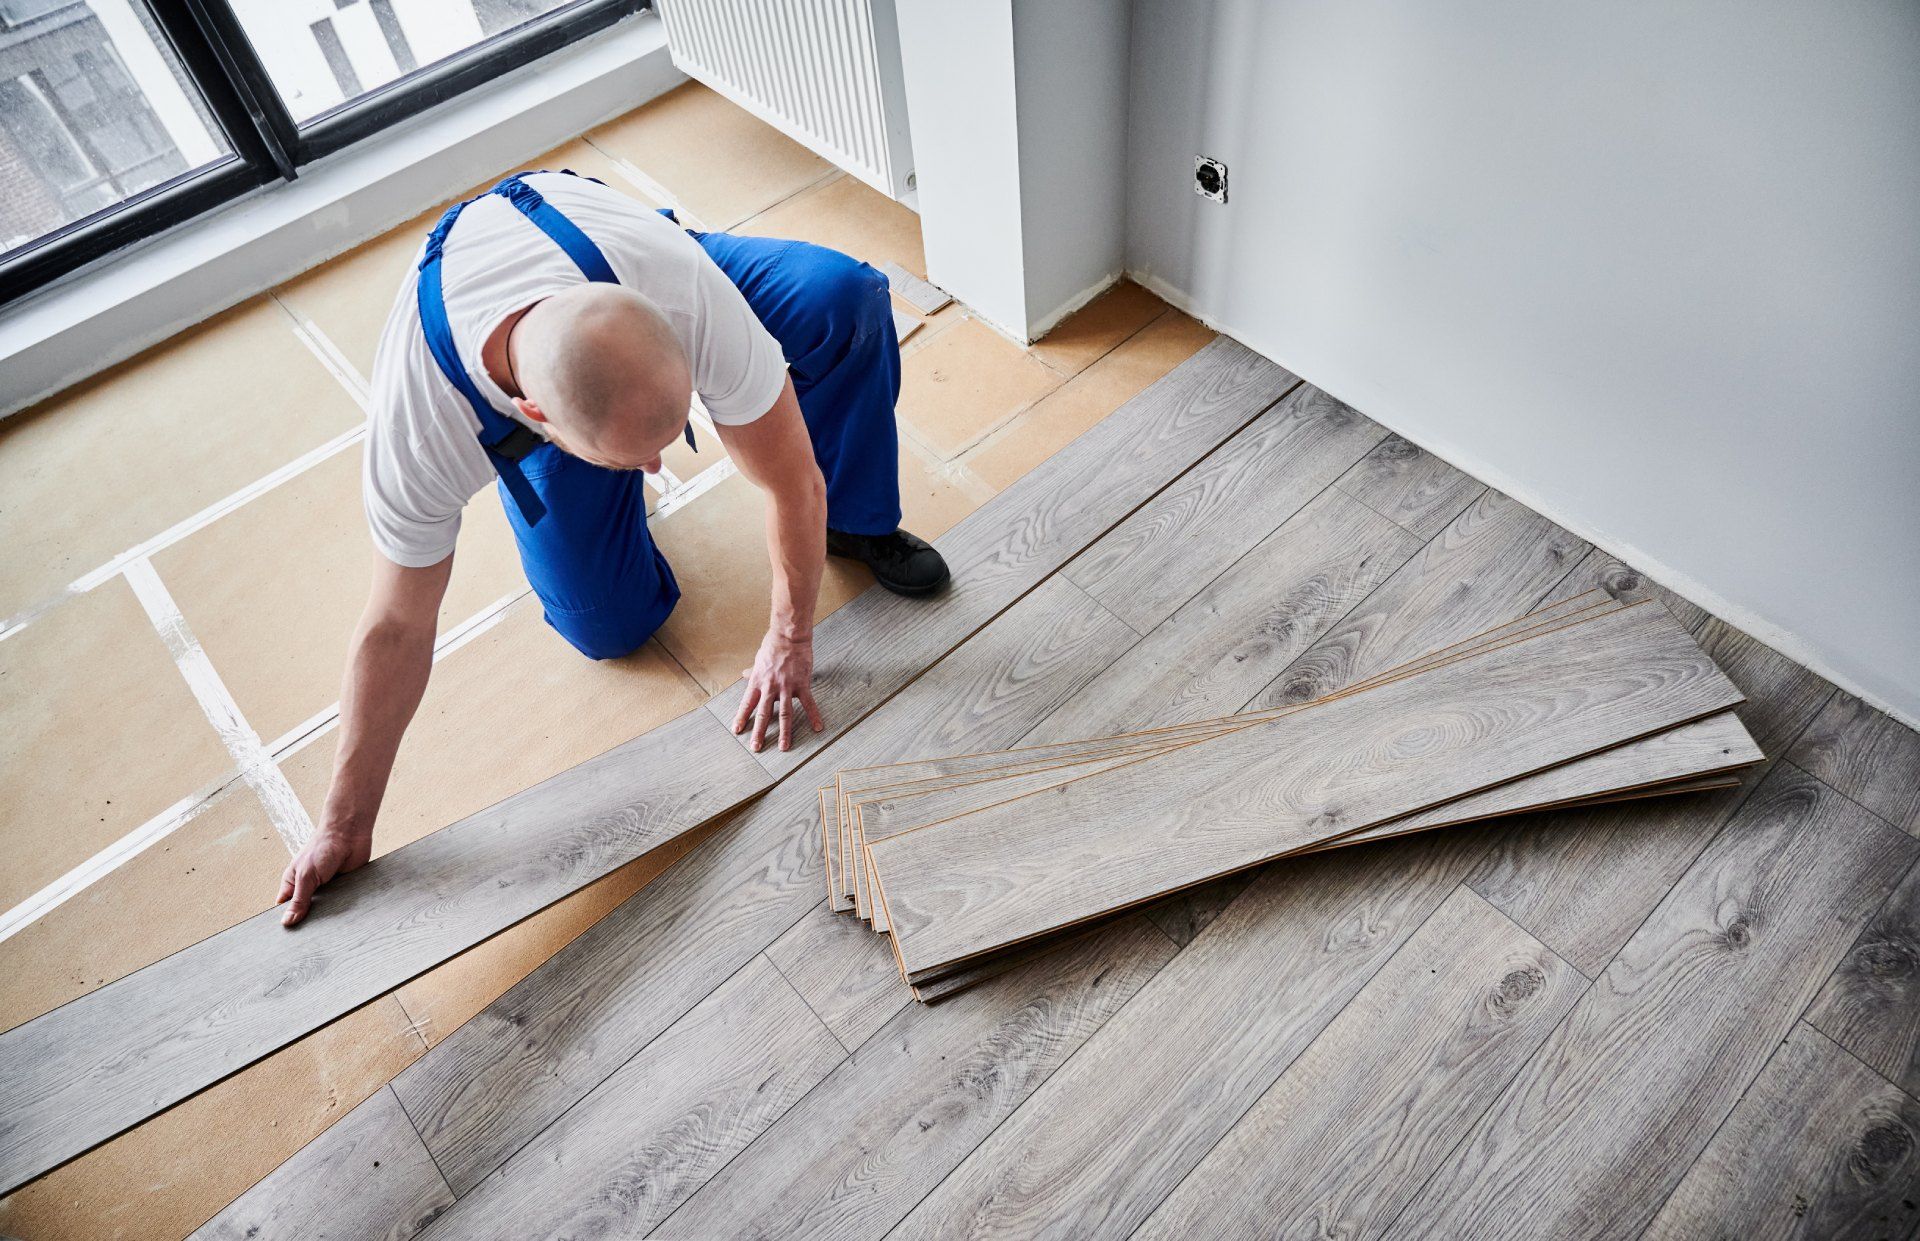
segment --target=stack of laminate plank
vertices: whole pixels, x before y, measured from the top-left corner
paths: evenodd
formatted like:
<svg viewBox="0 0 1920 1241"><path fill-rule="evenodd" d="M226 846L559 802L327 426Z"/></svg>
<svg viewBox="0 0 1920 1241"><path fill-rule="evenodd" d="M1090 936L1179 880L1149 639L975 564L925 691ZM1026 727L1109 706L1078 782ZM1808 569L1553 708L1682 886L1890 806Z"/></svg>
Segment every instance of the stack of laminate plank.
<svg viewBox="0 0 1920 1241"><path fill-rule="evenodd" d="M1118 736L845 770L819 791L830 903L889 935L902 974L921 1000L942 999L1130 908L1278 858L1534 810L1723 787L1763 756L1731 709L1743 696L1658 603L1622 603L1595 591L1560 602L1314 701Z"/></svg>

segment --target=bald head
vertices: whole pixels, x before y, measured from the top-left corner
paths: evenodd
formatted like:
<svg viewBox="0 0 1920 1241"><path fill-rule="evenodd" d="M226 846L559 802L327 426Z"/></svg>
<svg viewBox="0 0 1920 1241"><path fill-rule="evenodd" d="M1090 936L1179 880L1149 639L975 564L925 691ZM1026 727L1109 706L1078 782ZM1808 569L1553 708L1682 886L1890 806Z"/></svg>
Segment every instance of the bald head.
<svg viewBox="0 0 1920 1241"><path fill-rule="evenodd" d="M645 297L630 289L608 283L589 283L569 288L534 305L516 327L513 340L514 368L527 399L545 416L556 444L573 454L612 468L637 468L653 460L682 432L691 400L691 378L685 353L664 317Z"/></svg>

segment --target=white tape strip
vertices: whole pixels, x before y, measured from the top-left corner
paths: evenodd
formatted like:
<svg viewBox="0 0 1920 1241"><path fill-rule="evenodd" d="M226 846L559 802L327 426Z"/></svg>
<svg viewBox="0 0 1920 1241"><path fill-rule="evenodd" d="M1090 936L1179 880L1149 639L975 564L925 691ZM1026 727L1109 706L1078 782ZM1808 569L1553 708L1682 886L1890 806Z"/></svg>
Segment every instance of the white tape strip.
<svg viewBox="0 0 1920 1241"><path fill-rule="evenodd" d="M127 565L123 573L173 658L200 707L234 759L241 776L260 798L269 818L291 852L298 853L312 834L312 823L293 789L241 712L148 559L142 558Z"/></svg>

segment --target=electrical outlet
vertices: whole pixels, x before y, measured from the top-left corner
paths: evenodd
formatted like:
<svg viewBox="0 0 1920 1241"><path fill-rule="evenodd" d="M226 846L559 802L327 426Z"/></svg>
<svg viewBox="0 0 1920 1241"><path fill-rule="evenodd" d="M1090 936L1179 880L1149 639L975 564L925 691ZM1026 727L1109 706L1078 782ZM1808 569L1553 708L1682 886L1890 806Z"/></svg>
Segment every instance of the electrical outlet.
<svg viewBox="0 0 1920 1241"><path fill-rule="evenodd" d="M1204 198L1223 203L1227 201L1228 191L1228 170L1224 162L1205 156L1195 156L1194 191Z"/></svg>

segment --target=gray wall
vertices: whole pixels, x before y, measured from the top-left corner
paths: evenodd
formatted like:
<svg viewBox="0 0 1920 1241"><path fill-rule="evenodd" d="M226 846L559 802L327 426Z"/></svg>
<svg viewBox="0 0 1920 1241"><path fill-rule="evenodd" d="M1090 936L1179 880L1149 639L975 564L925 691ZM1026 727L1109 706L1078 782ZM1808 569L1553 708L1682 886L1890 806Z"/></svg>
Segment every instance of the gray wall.
<svg viewBox="0 0 1920 1241"><path fill-rule="evenodd" d="M1147 283L1403 434L1538 509L1873 701L1920 722L1920 3L1910 0L1505 3L1420 0L1133 0L1128 175L1128 264ZM1230 204L1209 204L1191 192L1192 157L1203 151L1230 163Z"/></svg>

